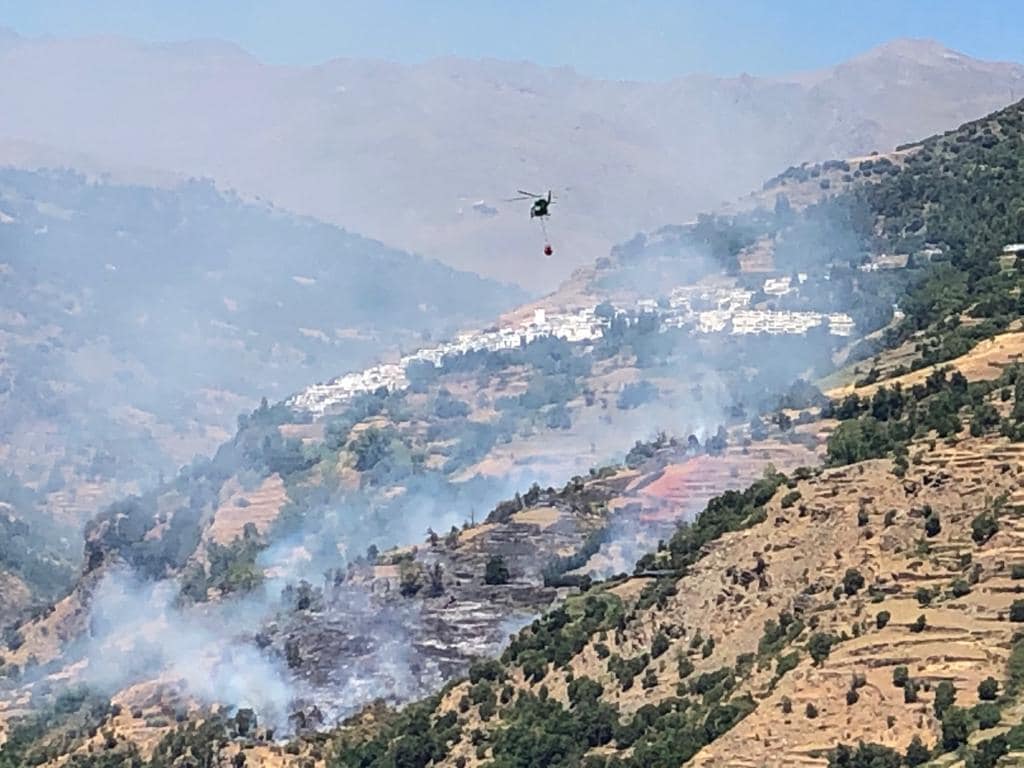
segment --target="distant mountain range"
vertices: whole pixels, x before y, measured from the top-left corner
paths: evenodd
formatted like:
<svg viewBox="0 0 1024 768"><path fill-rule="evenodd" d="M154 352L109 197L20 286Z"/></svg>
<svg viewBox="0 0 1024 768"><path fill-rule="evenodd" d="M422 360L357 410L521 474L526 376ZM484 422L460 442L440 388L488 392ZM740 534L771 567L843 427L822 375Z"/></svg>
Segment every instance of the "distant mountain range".
<svg viewBox="0 0 1024 768"><path fill-rule="evenodd" d="M147 183L193 175L208 176L246 196L257 196L463 268L537 288L550 288L577 266L588 263L636 231L678 221L759 185L764 178L791 164L884 150L980 116L1024 94L1024 66L975 60L929 41L897 40L830 69L778 78L688 76L661 83L611 82L525 63L442 59L411 67L387 62L336 59L314 67L269 66L231 44L213 43L149 45L121 38L28 39L0 31L0 162L31 166L59 164ZM522 205L501 202L518 188L544 192L551 186L560 199L549 229L556 257L542 256L543 236Z"/></svg>

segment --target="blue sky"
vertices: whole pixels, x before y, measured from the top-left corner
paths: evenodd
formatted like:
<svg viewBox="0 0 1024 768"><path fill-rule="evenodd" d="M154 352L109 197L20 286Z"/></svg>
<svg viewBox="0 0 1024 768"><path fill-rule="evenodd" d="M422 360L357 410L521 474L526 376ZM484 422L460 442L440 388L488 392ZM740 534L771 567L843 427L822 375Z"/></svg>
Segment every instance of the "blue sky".
<svg viewBox="0 0 1024 768"><path fill-rule="evenodd" d="M664 79L690 72L772 74L831 65L894 37L928 37L979 58L1024 61L1024 12L1018 0L959 2L944 0L817 0L672 2L665 0L547 0L476 0L334 0L162 0L0 0L0 23L26 35L72 36L114 33L156 41L215 38L233 41L265 60L276 63L310 64L336 57L369 57L410 62L446 55L528 60L547 65L569 65L586 74L617 79Z"/></svg>

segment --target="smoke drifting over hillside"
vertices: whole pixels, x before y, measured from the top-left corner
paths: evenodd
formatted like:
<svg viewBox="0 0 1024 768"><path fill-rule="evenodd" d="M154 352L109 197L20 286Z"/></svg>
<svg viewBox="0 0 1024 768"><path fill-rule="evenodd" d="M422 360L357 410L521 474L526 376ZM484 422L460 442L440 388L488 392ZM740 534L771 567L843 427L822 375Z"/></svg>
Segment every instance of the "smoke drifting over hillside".
<svg viewBox="0 0 1024 768"><path fill-rule="evenodd" d="M442 571L436 599L441 602L426 609L419 593L440 558L425 541L430 530L443 538L534 485L562 488L569 478L610 462L621 463L634 442L665 433L689 447L693 455L718 451L724 424L742 430L747 421L774 409L793 380L826 369L839 341L827 333L749 336L661 326L657 312L671 320L673 308L661 301L656 309L618 315L597 340L574 344L543 339L508 353L480 353L477 363L446 361L429 385L419 382L407 392L369 392L324 419L326 439L345 455L330 453L319 441L309 446L282 444L279 431L304 420L279 406L260 409L241 421L239 438L196 475L281 472L291 493L291 509L272 525L254 565L268 579L250 594L207 605L177 608L179 581L138 584L122 573L109 577L93 602L96 637L88 658L108 661L117 648L128 648L143 663L126 667L90 664L91 681L114 690L139 676L178 678L200 702L254 707L265 722L276 723L298 708L315 705L318 715L306 725L329 724L378 698L401 702L437 689L455 670L465 669L466 639L432 635L446 610L455 622L481 621L472 583L446 593ZM691 241L692 231L680 229L676 241L664 234L618 255L627 296L641 295L640 281L662 286L655 299L682 280L693 287L694 312L718 311L716 303L737 295L722 265ZM470 425L472 409L445 389L469 378L483 391L514 370L521 389L543 391L554 381L569 393L532 411L514 398L490 406L505 414L519 414L502 439L491 443L486 453L460 462L449 437ZM595 562L578 570L598 578L629 570L671 528L668 520L654 526L624 514L609 518ZM780 312L847 308L838 285L829 278L829 255L795 246L792 228L777 237L789 239L777 270L806 269L809 283L831 284L830 293L806 294L796 285L791 296L778 298ZM383 574L365 576L367 551L415 546L423 551L418 561L404 555L384 560ZM426 471L421 464L402 464L409 453L443 443L451 469ZM364 467L357 486L341 477L366 458L354 445L370 430L376 430L374 462ZM553 557L517 555L516 569L539 582ZM499 650L507 628L523 620L505 616L498 632L475 638L481 655ZM826 232L832 246L856 252L857 234L830 227ZM570 427L549 426L540 415L560 406L569 413ZM416 561L426 570L406 596L403 569ZM799 230L802 240L815 243L826 235L812 220ZM483 476L478 460L495 462L507 453L519 458ZM183 661L201 652L203 676L183 673ZM675 512L684 521L701 510L683 498ZM464 580L479 584L484 569L478 560ZM158 627L181 626L180 636L160 637ZM727 222L724 231L742 230L744 223ZM418 444L434 429L437 443ZM604 375L615 385L597 384Z"/></svg>
<svg viewBox="0 0 1024 768"><path fill-rule="evenodd" d="M81 42L74 84L110 81L88 104L67 91L65 43L13 41L0 54L13 76L0 83L0 131L17 137L38 127L40 140L86 154L101 168L112 161L214 175L217 184L386 236L484 273L547 287L571 267L601 257L602 265L545 303L550 318L581 311L590 325L570 343L552 329L528 328L508 346L464 349L400 393L377 383L319 416L272 404L293 390L478 326L524 298L523 292L274 208L252 205L203 181L161 190L91 182L73 173L0 171L0 289L5 358L0 361L0 421L11 438L4 454L32 488L27 504L101 515L88 531L86 570L123 559L132 565L108 571L89 600L89 632L53 665L85 660L84 682L111 695L138 681L170 681L203 706L249 707L280 733L331 724L377 699L401 703L437 689L557 599L551 565L579 556L573 578L627 572L670 526L572 497L570 479L632 455L635 470L654 449L634 443L667 436L685 446L675 458L721 456L725 442L768 428L779 443L804 437L766 423L797 378L815 380L855 341L832 333L828 315L849 314L857 336L880 330L890 319L899 281L859 270L869 253L858 217L830 200L806 208L765 194L760 208L670 226L796 161L855 150L940 127L950 112L981 110L1022 71L967 61L927 117L865 109L858 61L805 83L687 79L664 85L592 82L570 74L451 61L410 68L337 61L305 72L263 67L241 54L212 62L201 52L118 43L102 53ZM538 268L525 212L502 208L480 220L470 198L492 198L549 174L567 186L553 231L560 260ZM935 61L929 57L886 94L932 94ZM53 102L46 119L14 75L51 63L36 84ZM548 526L511 519L543 494L563 517ZM673 509L679 523L692 520L702 506L684 498ZM806 197L828 197L832 188L817 168ZM215 542L211 530L230 503L230 534ZM97 130L99 111L125 116L111 132ZM607 251L614 239L656 225L656 229ZM75 496L87 483L103 486L103 494ZM107 508L126 489L140 496Z"/></svg>
<svg viewBox="0 0 1024 768"><path fill-rule="evenodd" d="M112 694L135 682L161 680L180 684L185 694L205 706L249 707L279 733L330 725L377 699L401 703L435 690L465 667L470 656L497 653L510 630L528 621L527 611L486 604L478 591L487 555L474 560L458 588L446 585L428 608L417 590L427 590L432 566L442 560L424 542L430 530L443 537L534 485L562 487L569 478L610 462L621 462L633 443L665 433L684 442L693 434L699 453L710 448L723 425L742 426L747 419L776 407L780 395L795 378L826 367L837 340L824 332L799 336L740 336L664 326L655 314L671 315L665 294L678 283L704 284L711 298L694 298L697 315L730 280L722 263L693 242L690 230L680 229L675 240L666 233L617 252L618 270L609 272L604 290L620 293L627 312L589 343L540 341L509 353L520 357L481 357L479 369L440 369L434 382L418 393L367 393L368 403L325 417L325 425L310 425L281 406L261 408L239 421L240 434L207 465L199 461L163 492L171 505L187 500L201 539L209 522L203 509L229 503L219 489L228 477L247 477L240 485L255 492L264 477L280 474L290 505L261 536L264 547L253 564L267 579L249 593L189 606L180 593L198 558L188 550L173 556L174 577L146 580L169 569L160 562L144 577L151 553L132 539L163 541L168 552L176 551L173 523L138 503L140 529L116 522L109 527L110 543L141 552L140 572L118 570L105 577L91 601L91 635L77 651L88 661L84 680ZM471 423L472 408L437 411L442 389L468 379L484 390L513 372L521 389L568 393L553 395L533 410L515 397L487 406L512 420L484 455L462 461L446 447L450 469L426 471L421 463L400 464L433 428L439 445ZM578 571L599 578L627 570L669 530L667 522L653 527L627 515L610 518L598 556ZM384 575L357 577L371 547L381 551L398 546L422 548L420 585L405 596L402 559L385 560ZM394 431L390 448L353 483L350 474L361 459L354 446L367 429ZM778 272L799 268L824 284L828 255L790 244ZM523 584L538 590L554 555L509 555ZM839 296L795 293L779 304L828 311L846 308ZM282 431L322 426L326 441L338 429L334 454L317 437L308 445L281 439ZM485 476L477 462L503 458L505 453L519 456ZM554 407L567 410L571 426L549 426L546 416ZM831 242L855 251L855 233L826 232ZM663 300L639 312L627 302L638 296ZM826 235L809 223L800 236L815 243ZM684 501L676 511L682 520L700 511ZM530 605L536 611L554 594ZM246 506L231 511L244 519ZM518 553L515 536L506 545ZM466 637L478 625L489 629Z"/></svg>
<svg viewBox="0 0 1024 768"><path fill-rule="evenodd" d="M139 681L157 681L182 685L185 694L208 706L213 704L254 708L266 725L284 727L296 697L295 683L288 678L282 664L262 653L249 639L261 623L266 607L255 600L229 601L187 610L177 606L177 585L174 581L144 582L125 569L108 573L97 587L91 601L90 636L81 652L88 662L83 676L84 682L110 695Z"/></svg>

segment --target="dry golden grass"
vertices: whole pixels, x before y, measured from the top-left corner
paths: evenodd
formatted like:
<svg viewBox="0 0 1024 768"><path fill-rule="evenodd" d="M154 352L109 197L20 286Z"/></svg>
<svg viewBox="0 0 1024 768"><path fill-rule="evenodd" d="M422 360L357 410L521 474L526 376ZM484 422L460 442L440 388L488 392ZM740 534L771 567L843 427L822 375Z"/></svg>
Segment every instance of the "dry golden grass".
<svg viewBox="0 0 1024 768"><path fill-rule="evenodd" d="M281 508L287 501L287 492L280 476L275 474L263 480L259 487L252 491L247 491L239 485L236 479L228 480L221 492L221 500L204 537L205 541L225 545L241 536L245 525L253 522L258 532L263 533L276 520ZM238 502L248 503L241 507Z"/></svg>
<svg viewBox="0 0 1024 768"><path fill-rule="evenodd" d="M516 523L537 525L540 530L544 530L553 525L560 519L561 513L556 509L552 507L536 507L512 514L512 521Z"/></svg>
<svg viewBox="0 0 1024 768"><path fill-rule="evenodd" d="M898 383L905 388L922 383L936 368L951 367L959 371L971 381L991 380L999 377L1005 367L1020 362L1024 357L1024 332L1014 331L998 335L981 342L964 355L936 366L930 366L902 375L860 387L851 384L829 390L826 394L833 398L840 398L854 392L862 396L870 396L881 386L892 386Z"/></svg>
<svg viewBox="0 0 1024 768"><path fill-rule="evenodd" d="M774 272L774 244L769 238L762 238L739 253L738 258L742 272L747 273Z"/></svg>

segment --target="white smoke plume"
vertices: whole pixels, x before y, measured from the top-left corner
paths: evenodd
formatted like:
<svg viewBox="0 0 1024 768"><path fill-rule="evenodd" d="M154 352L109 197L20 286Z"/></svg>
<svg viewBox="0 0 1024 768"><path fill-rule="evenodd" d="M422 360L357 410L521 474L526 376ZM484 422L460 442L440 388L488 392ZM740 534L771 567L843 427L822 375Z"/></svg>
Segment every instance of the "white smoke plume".
<svg viewBox="0 0 1024 768"><path fill-rule="evenodd" d="M84 655L87 661L83 682L100 690L113 692L141 680L158 680L180 684L186 693L205 705L254 708L263 723L280 727L286 724L289 707L297 692L280 665L243 638L245 630L251 630L261 611L254 603L219 603L190 608L176 607L177 582L142 582L128 570L117 570L106 575L95 591L91 602L90 635Z"/></svg>

